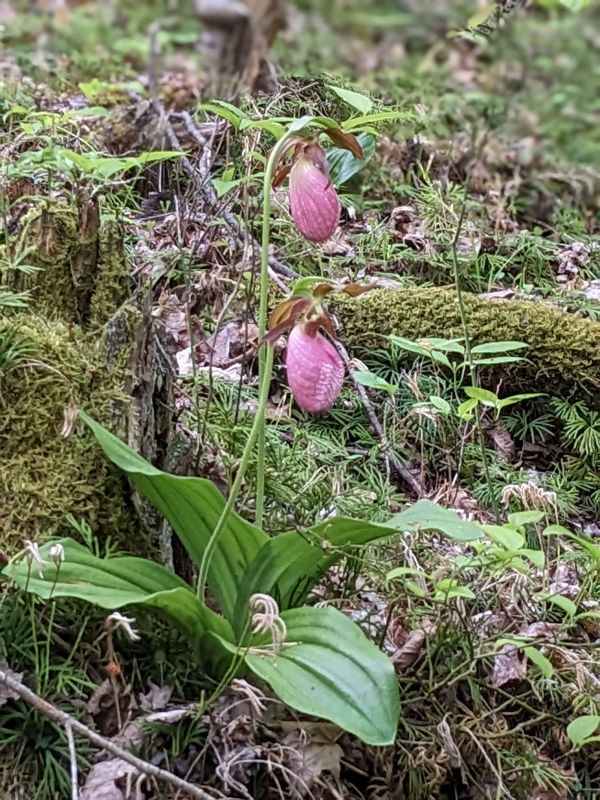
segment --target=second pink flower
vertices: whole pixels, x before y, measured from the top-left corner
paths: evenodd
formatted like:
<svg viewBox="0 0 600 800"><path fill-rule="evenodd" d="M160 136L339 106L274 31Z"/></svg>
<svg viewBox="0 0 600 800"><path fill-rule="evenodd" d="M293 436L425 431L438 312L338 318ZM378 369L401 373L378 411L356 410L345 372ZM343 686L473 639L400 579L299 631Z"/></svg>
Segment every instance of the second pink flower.
<svg viewBox="0 0 600 800"><path fill-rule="evenodd" d="M333 404L341 389L344 376L344 365L338 352L328 339L320 332L310 336L303 324L298 324L290 332L287 345L286 364L288 382L297 403L303 410L313 413L328 410Z"/></svg>

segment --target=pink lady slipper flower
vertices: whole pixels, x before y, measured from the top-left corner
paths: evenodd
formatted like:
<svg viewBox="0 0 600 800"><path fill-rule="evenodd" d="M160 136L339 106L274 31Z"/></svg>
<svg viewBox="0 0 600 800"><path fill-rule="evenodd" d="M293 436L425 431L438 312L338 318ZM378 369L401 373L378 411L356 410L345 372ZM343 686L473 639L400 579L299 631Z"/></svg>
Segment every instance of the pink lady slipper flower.
<svg viewBox="0 0 600 800"><path fill-rule="evenodd" d="M289 146L281 155L272 184L273 189L277 187L285 178L289 177L289 190L290 212L295 223L304 237L313 242L322 242L331 237L339 223L341 204L330 178L326 153L318 141L318 136L307 134L290 137ZM329 138L336 147L349 150L358 159L364 158L364 154L355 134L345 132L334 125L322 129L321 133ZM292 150L291 158L287 158Z"/></svg>
<svg viewBox="0 0 600 800"><path fill-rule="evenodd" d="M317 142L299 146L295 160L289 173L289 190L290 212L295 224L304 237L312 242L323 242L332 236L338 226L341 206L339 199L330 179L326 153Z"/></svg>
<svg viewBox="0 0 600 800"><path fill-rule="evenodd" d="M291 331L288 338L286 357L286 367L289 386L299 407L308 412L315 413L328 410L334 403L341 389L344 376L344 366L341 358L334 346L318 329L312 333L310 324L298 323Z"/></svg>
<svg viewBox="0 0 600 800"><path fill-rule="evenodd" d="M315 413L328 410L333 405L341 390L345 371L343 360L331 340L324 335L323 330L335 341L335 335L331 319L322 304L324 297L332 291L340 291L354 297L370 290L372 286L351 283L338 287L330 283L318 283L309 291L304 290L293 294L282 302L272 311L269 321L269 331L262 340L272 344L282 335L288 334L285 362L289 387L299 407L308 412Z"/></svg>

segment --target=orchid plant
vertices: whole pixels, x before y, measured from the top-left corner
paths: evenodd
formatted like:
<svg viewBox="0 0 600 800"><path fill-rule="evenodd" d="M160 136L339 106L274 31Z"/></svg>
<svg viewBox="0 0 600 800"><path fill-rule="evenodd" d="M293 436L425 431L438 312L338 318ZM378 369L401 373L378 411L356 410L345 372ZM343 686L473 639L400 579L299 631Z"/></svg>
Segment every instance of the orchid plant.
<svg viewBox="0 0 600 800"><path fill-rule="evenodd" d="M342 127L329 118L306 117L291 123L286 129L272 128L278 139L267 162L264 177L259 323L259 400L255 418L227 500L209 480L195 477L180 477L159 471L83 412L79 414L108 457L165 516L199 570L195 590L165 568L146 559L112 555L102 558L69 538L18 554L2 572L22 588L44 598L75 597L114 611L132 605L144 606L167 617L183 631L207 672L218 682L213 697L236 675L251 672L271 686L280 699L301 712L324 717L373 745L393 743L399 718L399 692L393 664L345 615L333 608L302 605L310 591L329 566L358 547L412 526L418 505L384 525L343 518L330 519L309 529L268 536L262 528L264 485L264 427L273 363L273 342L284 333L288 335L286 363L289 384L298 405L311 414L329 409L340 392L345 369L335 344L334 330L323 301L332 290L358 294L367 288L354 284L338 287L328 282L303 280L267 319L269 278L268 265L271 190L288 178L291 217L304 237L318 243L333 234L339 222L340 202L330 179L325 151L319 140L322 134L360 159L363 151L348 122ZM258 441L256 525L236 514L235 505L253 450ZM220 609L216 613L205 601L208 588Z"/></svg>

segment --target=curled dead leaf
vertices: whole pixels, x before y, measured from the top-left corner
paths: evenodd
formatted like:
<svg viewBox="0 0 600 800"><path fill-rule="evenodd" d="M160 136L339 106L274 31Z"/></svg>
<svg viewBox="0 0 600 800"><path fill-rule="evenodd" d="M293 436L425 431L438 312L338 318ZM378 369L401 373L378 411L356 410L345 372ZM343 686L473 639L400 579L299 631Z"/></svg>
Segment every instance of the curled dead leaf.
<svg viewBox="0 0 600 800"><path fill-rule="evenodd" d="M80 796L81 800L125 800L125 793L116 783L137 772L136 768L132 765L119 758L115 758L93 765L88 775Z"/></svg>
<svg viewBox="0 0 600 800"><path fill-rule="evenodd" d="M411 631L405 643L392 655L391 659L397 668L405 668L413 664L418 658L422 650L427 635L423 629L419 628Z"/></svg>
<svg viewBox="0 0 600 800"><path fill-rule="evenodd" d="M524 654L515 645L509 644L505 644L495 656L492 677L492 685L497 688L512 682L517 682L524 679L527 673L527 660Z"/></svg>

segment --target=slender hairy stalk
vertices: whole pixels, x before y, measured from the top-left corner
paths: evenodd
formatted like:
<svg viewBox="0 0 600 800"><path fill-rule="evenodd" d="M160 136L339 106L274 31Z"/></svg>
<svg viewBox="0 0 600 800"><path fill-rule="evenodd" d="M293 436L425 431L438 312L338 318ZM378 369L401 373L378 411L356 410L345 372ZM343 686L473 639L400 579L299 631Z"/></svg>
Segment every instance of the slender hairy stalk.
<svg viewBox="0 0 600 800"><path fill-rule="evenodd" d="M477 377L475 368L472 358L471 345L460 279L457 249L458 241L464 220L468 187L468 179L466 179L463 199L454 237L451 246L454 280L465 343L465 353L469 367L472 384L475 385ZM492 501L492 506L496 521L500 522L500 517L498 505L492 489L491 478L488 461L485 450L485 442L481 420L481 414L479 404L474 409L479 441L481 449L484 472Z"/></svg>
<svg viewBox="0 0 600 800"><path fill-rule="evenodd" d="M198 577L197 594L200 598L204 599L206 581L210 562L220 535L235 505L254 445L260 430L264 428L264 416L269 394L271 373L273 362L273 345L267 345L266 350L264 368L264 378L261 382L258 408L254 420L239 466L225 506L204 552Z"/></svg>
<svg viewBox="0 0 600 800"><path fill-rule="evenodd" d="M272 150L265 169L263 188L263 209L261 250L260 295L258 323L259 340L265 335L267 323L269 276L268 272L269 268L270 216L271 210L271 190L275 169L281 156L288 146L289 134L285 134ZM260 418L261 423L258 434L258 454L256 484L255 522L257 526L263 528L265 465L265 449L264 408ZM267 354L263 347L259 353L259 381L261 388L266 378L267 364L266 366ZM271 367L268 367L269 381ZM257 410L257 420L260 414Z"/></svg>

